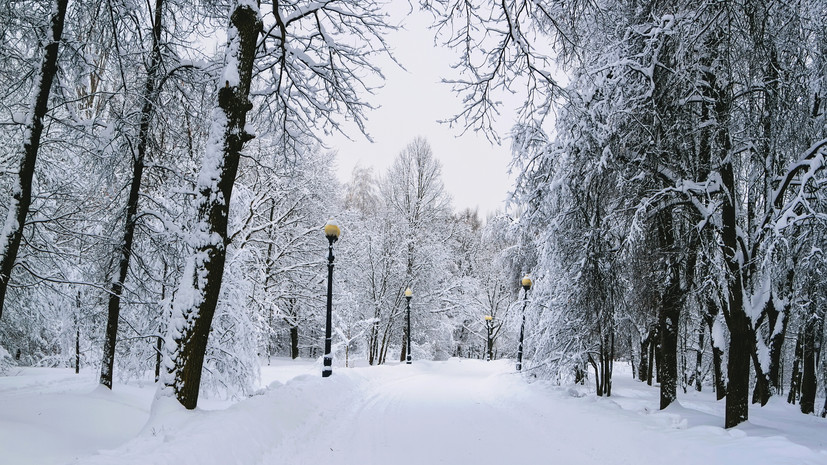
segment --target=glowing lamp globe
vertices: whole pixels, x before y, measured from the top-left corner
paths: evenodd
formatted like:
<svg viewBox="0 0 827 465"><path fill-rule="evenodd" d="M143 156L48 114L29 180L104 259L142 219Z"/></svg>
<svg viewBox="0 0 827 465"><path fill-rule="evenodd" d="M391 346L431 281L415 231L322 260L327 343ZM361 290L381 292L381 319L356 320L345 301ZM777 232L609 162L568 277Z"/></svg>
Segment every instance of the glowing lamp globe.
<svg viewBox="0 0 827 465"><path fill-rule="evenodd" d="M324 231L325 235L330 242L334 242L338 240L340 234L340 230L335 220L330 219L324 226Z"/></svg>

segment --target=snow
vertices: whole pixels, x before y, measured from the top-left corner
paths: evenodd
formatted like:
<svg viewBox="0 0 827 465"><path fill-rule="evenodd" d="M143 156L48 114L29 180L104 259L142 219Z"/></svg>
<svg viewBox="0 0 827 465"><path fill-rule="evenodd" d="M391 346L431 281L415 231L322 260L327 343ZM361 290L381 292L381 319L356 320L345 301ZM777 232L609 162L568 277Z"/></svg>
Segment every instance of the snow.
<svg viewBox="0 0 827 465"><path fill-rule="evenodd" d="M171 398L162 398L153 404L153 382L130 385L117 384L112 392L97 386L93 369L76 375L69 369L17 368L0 380L0 445L4 463L21 464L246 464L253 465L317 463L362 464L492 464L515 463L628 464L827 464L827 419L804 415L777 396L764 408L751 407L751 421L731 430L722 429L724 405L711 392L679 394L679 403L658 412L658 389L632 380L626 365L617 364L612 398L597 398L584 386L557 387L543 382L529 383L513 370L513 360L487 362L454 358L444 362L416 361L411 365L347 368L337 367L330 378L320 378L321 361L276 359L273 366L262 366L263 387L256 396L239 401L204 400L196 411L186 411Z"/></svg>

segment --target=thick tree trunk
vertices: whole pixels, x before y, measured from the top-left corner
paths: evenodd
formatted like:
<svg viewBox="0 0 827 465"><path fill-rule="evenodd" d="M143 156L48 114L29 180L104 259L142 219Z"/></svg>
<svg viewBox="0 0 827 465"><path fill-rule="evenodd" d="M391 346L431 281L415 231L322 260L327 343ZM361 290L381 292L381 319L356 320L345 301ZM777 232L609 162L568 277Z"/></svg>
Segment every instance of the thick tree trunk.
<svg viewBox="0 0 827 465"><path fill-rule="evenodd" d="M768 402L770 395L770 390L766 374L763 371L758 358L757 351L753 348L751 355L755 372L755 384L752 395L752 404L759 403L762 407Z"/></svg>
<svg viewBox="0 0 827 465"><path fill-rule="evenodd" d="M640 347L640 354L641 356L637 372L639 381L644 382L647 380L647 376L649 369L649 347L651 339L651 330L646 338L641 338Z"/></svg>
<svg viewBox="0 0 827 465"><path fill-rule="evenodd" d="M769 353L769 367L765 373L759 362L757 350L753 354L753 360L756 371L756 382L753 394L753 403L760 403L763 407L768 402L770 397L780 391L779 373L781 361L781 353L785 337L787 323L786 310L779 312L775 305L773 295L771 295L761 314L767 319L769 336L767 346ZM757 338L762 337L756 327L756 343L760 342Z"/></svg>
<svg viewBox="0 0 827 465"><path fill-rule="evenodd" d="M192 409L197 405L203 363L213 316L218 302L226 257L228 212L242 148L252 136L245 132L246 114L253 107L248 99L258 36L261 28L258 11L248 2L238 1L232 9L222 78L225 82L219 84L218 101L212 115L213 124L210 130L204 161L198 181L197 193L198 219L193 237L195 252L186 265L173 308L173 319L166 345L169 355L167 364L168 376L164 384L185 408Z"/></svg>
<svg viewBox="0 0 827 465"><path fill-rule="evenodd" d="M660 358L661 364L658 371L658 378L660 385L660 409L664 409L677 399L678 365L677 355L679 314L680 314L679 304L675 302L673 291L667 290L664 296L663 307L660 314ZM669 287L678 287L677 283L670 282Z"/></svg>
<svg viewBox="0 0 827 465"><path fill-rule="evenodd" d="M290 329L291 353L291 358L296 360L299 356L299 335L298 326L291 326Z"/></svg>
<svg viewBox="0 0 827 465"><path fill-rule="evenodd" d="M731 143L727 127L730 119L730 97L727 90L718 87L714 77L710 75L708 83L714 96L716 118L718 125L716 139L720 163L719 174L724 198L721 209L721 238L720 247L726 263L728 297L725 318L730 334L727 373L728 382L725 411L725 427L730 428L748 420L750 368L751 356L755 336L744 307L742 264L743 256L747 251L742 250L738 241L738 226L735 202L737 198L733 165L731 157Z"/></svg>
<svg viewBox="0 0 827 465"><path fill-rule="evenodd" d="M56 10L52 11L48 39L38 76L34 83L35 87L34 96L25 125L23 151L13 184L6 218L3 226L0 230L0 316L1 318L12 270L15 264L26 220L31 203L32 189L32 182L42 134L44 128L43 121L48 109L48 101L53 81L58 69L57 62L59 45L63 30L68 0L55 0Z"/></svg>
<svg viewBox="0 0 827 465"><path fill-rule="evenodd" d="M133 158L133 170L127 206L123 235L119 249L118 276L111 284L108 302L108 316L103 349L103 356L99 383L111 389L112 385L116 344L122 292L129 268L136 225L138 205L151 118L153 114L157 81L159 73L161 56L160 51L161 25L164 0L156 0L152 35L153 39L151 56L142 98L143 104L141 112L136 152Z"/></svg>
<svg viewBox="0 0 827 465"><path fill-rule="evenodd" d="M666 287L663 291L660 302L658 331L660 338L660 348L658 378L660 385L660 409L664 409L677 399L678 367L677 351L678 347L678 335L681 304L681 294L679 268L670 258L666 266L667 280ZM671 255L675 245L672 214L671 210L663 210L658 215L658 228L659 244L663 252Z"/></svg>
<svg viewBox="0 0 827 465"><path fill-rule="evenodd" d="M742 273L737 235L737 219L735 206L732 200L736 198L734 174L732 163L726 158L729 154L729 141L727 135L719 135L722 152L721 181L726 197L722 207L721 221L722 223L721 246L727 267L728 299L727 311L725 316L730 335L727 374L728 381L725 414L725 427L730 428L748 420L750 368L754 333L744 307ZM730 110L723 98L719 98L716 103L720 124L726 121ZM722 133L727 132L721 128Z"/></svg>

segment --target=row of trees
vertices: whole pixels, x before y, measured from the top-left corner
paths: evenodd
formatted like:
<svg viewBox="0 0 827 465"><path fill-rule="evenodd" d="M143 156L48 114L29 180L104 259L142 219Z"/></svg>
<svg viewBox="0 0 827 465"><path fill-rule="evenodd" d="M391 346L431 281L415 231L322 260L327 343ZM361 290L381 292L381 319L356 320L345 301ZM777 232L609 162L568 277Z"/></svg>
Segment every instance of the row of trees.
<svg viewBox="0 0 827 465"><path fill-rule="evenodd" d="M331 170L335 157L320 146L316 136L350 119L361 126L372 75L380 72L370 61L375 54L388 54L381 34L387 29L385 17L372 2L276 3L263 8L251 2L211 2L197 6L170 0L153 2L14 2L2 7L4 72L2 182L12 195L4 199L0 283L0 339L5 367L11 357L24 364L97 366L101 384L111 388L116 379L140 378L153 371L165 394L193 409L202 386L229 395L252 392L261 355L320 356L324 301L322 224L335 212L343 227L336 294L337 356L379 364L411 351L402 330L402 290L413 289L416 357L481 356L485 341L482 315L492 313L503 328L516 290L499 265L499 250L509 244L509 226L499 217L485 228L475 212L454 213L442 184L440 165L425 138L412 141L382 176L358 169L351 183L339 187ZM223 30L227 41L214 53L198 45Z"/></svg>
<svg viewBox="0 0 827 465"><path fill-rule="evenodd" d="M337 245L336 320L338 349L346 362L359 357L373 364L397 358L482 354L486 337L482 315L493 315L501 353L512 353L518 278L530 269L535 277L527 343L531 372L563 380L593 377L598 395L610 395L613 361L630 358L642 379L651 381L655 365L663 408L675 401L679 387L713 385L726 404L726 426L747 420L750 396L761 405L784 388L783 373L791 379L790 400L813 412L824 330L824 160L827 144L823 104L827 33L822 2L681 1L587 2L432 0L420 4L434 14L438 37L459 51L458 75L449 79L467 106L453 121L491 134L502 91L525 98L511 137L518 176L512 207L516 221L497 215L483 224L474 212L452 213L438 163L424 138L412 141L380 176L360 168L342 189L331 181L331 159L317 138L348 123L363 130L369 95L382 76L374 58L390 54L383 35L391 28L379 2L209 2L193 5L175 0L78 2L34 0L0 6L4 61L0 168L5 218L0 235L0 344L27 363L100 362L102 384L111 387L116 373L134 377L154 368L166 394L193 409L202 384L231 393L252 388L259 354L320 355L324 247L320 226L335 213L345 235ZM406 286L415 291L413 347L407 347L402 316ZM217 37L225 42L214 54L202 45Z"/></svg>
<svg viewBox="0 0 827 465"><path fill-rule="evenodd" d="M520 89L525 101L512 137L516 167L520 170L515 201L524 210L519 227L536 244L537 276L533 357L536 368L553 376L578 378L591 365L598 394L611 394L612 361L622 356L638 359L642 379L650 379L655 359L663 409L676 400L678 386L710 380L726 403L726 427L747 421L750 398L763 405L783 388L782 372L790 379L790 401L800 398L802 412L813 412L821 342L824 332L824 293L825 160L827 141L823 103L827 42L823 2L708 1L575 2L513 1L491 8L469 0L429 2L441 17L445 42L462 50L460 75L451 81L468 104L456 120L486 130L497 109L496 91ZM566 69L568 80L558 80L558 69ZM468 41L484 45L469 49Z"/></svg>

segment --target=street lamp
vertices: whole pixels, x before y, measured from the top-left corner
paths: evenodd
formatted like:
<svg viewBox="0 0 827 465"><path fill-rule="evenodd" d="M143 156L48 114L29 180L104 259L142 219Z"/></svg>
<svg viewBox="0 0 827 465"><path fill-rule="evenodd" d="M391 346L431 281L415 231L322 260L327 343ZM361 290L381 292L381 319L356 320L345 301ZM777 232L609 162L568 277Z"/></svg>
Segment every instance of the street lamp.
<svg viewBox="0 0 827 465"><path fill-rule="evenodd" d="M520 331L518 351L517 358L516 370L521 371L522 367L523 345L524 337L525 315L525 311L527 303L527 299L528 293L532 285L532 281L527 274L521 281L521 285L524 290L524 304L522 314L522 319Z"/></svg>
<svg viewBox="0 0 827 465"><path fill-rule="evenodd" d="M410 288L407 288L404 294L407 301L407 343L406 364L411 364L412 362L411 349L411 330L410 307L410 302L413 294Z"/></svg>
<svg viewBox="0 0 827 465"><path fill-rule="evenodd" d="M491 361L493 357L493 341L492 337L493 325L493 321L494 317L490 315L486 315L484 318L486 323L487 333L487 352L486 361Z"/></svg>
<svg viewBox="0 0 827 465"><path fill-rule="evenodd" d="M335 221L331 219L324 225L324 233L329 242L328 267L328 276L327 299L325 337L322 377L329 377L332 373L332 286L334 262L333 248L333 244L337 241L341 231Z"/></svg>

